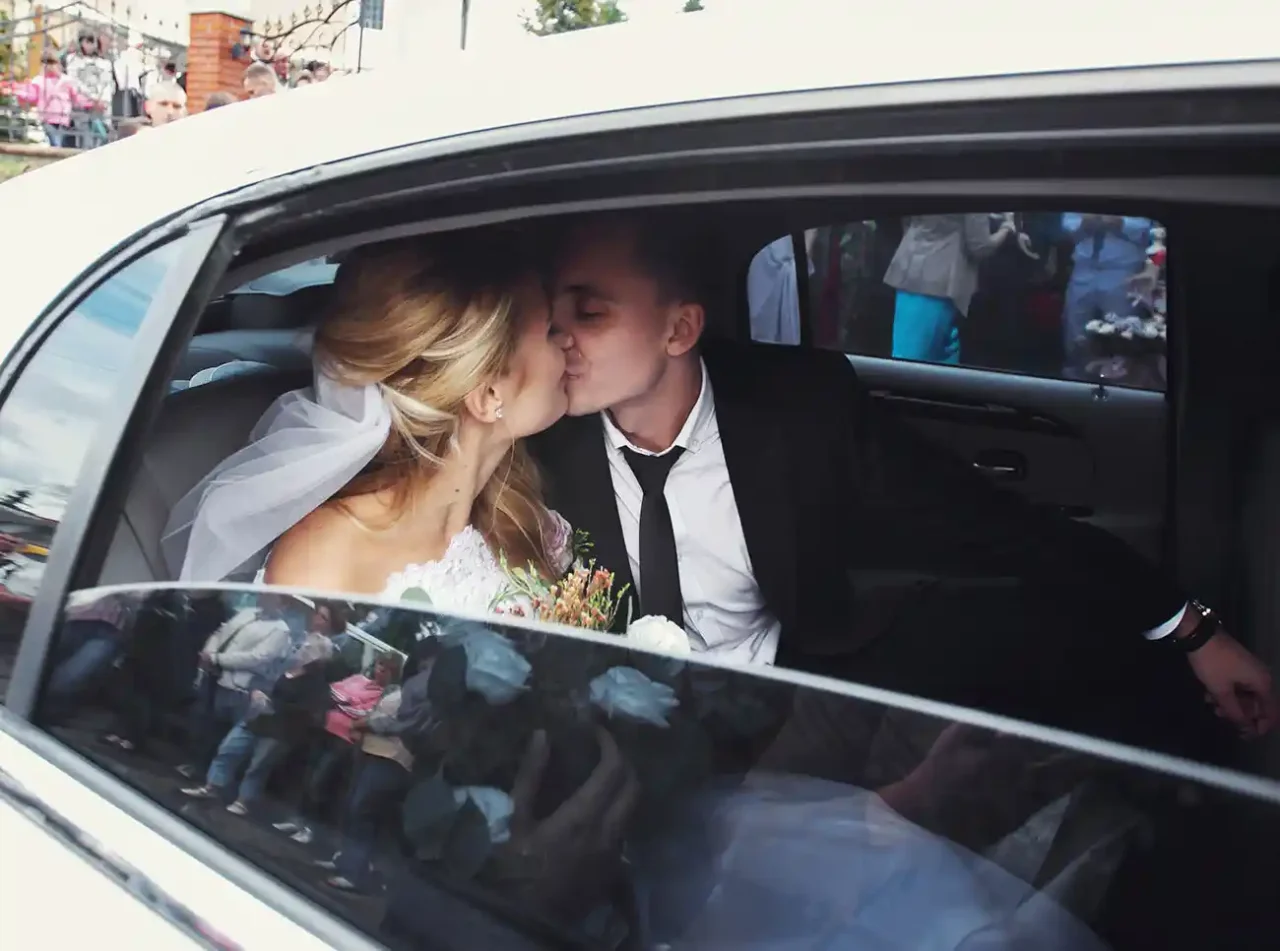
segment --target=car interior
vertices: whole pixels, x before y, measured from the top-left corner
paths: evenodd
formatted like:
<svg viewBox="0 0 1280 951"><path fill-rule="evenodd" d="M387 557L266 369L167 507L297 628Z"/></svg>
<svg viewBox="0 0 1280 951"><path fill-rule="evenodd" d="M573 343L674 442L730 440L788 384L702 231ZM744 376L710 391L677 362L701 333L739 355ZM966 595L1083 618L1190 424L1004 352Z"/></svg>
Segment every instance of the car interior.
<svg viewBox="0 0 1280 951"><path fill-rule="evenodd" d="M976 367L946 367L892 360L864 353L849 354L865 386L928 435L979 465L984 456L1005 453L1027 465L1023 478L1006 482L1011 489L1112 530L1151 558L1174 566L1187 585L1219 609L1239 638L1273 661L1280 660L1275 593L1277 512L1272 500L1277 446L1276 399L1265 354L1275 351L1280 266L1273 245L1264 239L1272 217L1222 208L1140 208L1170 226L1170 280L1175 326L1169 361L1169 393L1077 383ZM103 570L102 583L167 579L158 536L171 507L212 466L242 444L257 417L278 394L308 383L310 330L324 310L334 267L308 273L302 286L270 294L251 290L255 279L313 265L316 255L301 262L248 260L227 274L223 292L209 303L174 373L172 389L155 424ZM751 337L745 275L755 254L779 235L861 218L887 209L831 202L719 207L713 288L707 336L742 340ZM361 240L351 235L334 252Z"/></svg>
<svg viewBox="0 0 1280 951"><path fill-rule="evenodd" d="M969 367L938 367L851 353L865 386L928 435L978 462L984 452L1004 452L1022 459L1034 476L1010 487L1115 531L1146 554L1171 566L1227 619L1228 628L1274 666L1280 666L1280 405L1270 381L1270 358L1280 353L1280 257L1272 240L1278 216L1227 207L1128 204L1123 213L1151 215L1169 226L1172 324L1167 393L1064 381ZM310 331L324 312L333 270L343 251L383 235L354 232L294 250L245 248L205 310L177 363L170 389L147 436L98 580L102 584L173 580L159 543L171 507L215 464L244 444L257 418L278 395L310 383ZM735 339L751 337L746 276L755 254L780 236L851 221L954 208L938 200L929 206L832 199L719 206L708 335ZM1107 843L1116 856L1145 855L1133 870L1116 858L1106 876L1134 911L1106 924L1117 936L1136 928L1151 900L1134 898L1132 876L1148 874L1159 853L1139 848L1148 827L1135 818L1128 791L1089 788L1056 829L1054 841L1066 851L1054 872ZM859 578L854 590L883 602L873 608L890 614L912 589L910 582ZM1233 765L1273 774L1280 763L1272 746L1231 753ZM305 274L293 287L287 277L263 290L253 283L292 270ZM1079 908L1100 917L1104 902L1080 898ZM1088 865L1090 888L1101 888L1097 863ZM1221 835L1237 835L1240 829L1224 826ZM800 295L802 321L810 304Z"/></svg>

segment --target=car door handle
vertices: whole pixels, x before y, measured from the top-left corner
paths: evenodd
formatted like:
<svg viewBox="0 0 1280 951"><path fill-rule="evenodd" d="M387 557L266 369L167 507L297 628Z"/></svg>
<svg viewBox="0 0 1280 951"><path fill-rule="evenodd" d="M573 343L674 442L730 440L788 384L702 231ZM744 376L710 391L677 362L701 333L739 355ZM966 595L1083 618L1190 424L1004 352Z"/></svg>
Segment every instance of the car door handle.
<svg viewBox="0 0 1280 951"><path fill-rule="evenodd" d="M972 464L974 468L991 478L1003 481L1016 481L1025 480L1027 473L1027 463L1022 454L1008 450L985 450L977 454Z"/></svg>

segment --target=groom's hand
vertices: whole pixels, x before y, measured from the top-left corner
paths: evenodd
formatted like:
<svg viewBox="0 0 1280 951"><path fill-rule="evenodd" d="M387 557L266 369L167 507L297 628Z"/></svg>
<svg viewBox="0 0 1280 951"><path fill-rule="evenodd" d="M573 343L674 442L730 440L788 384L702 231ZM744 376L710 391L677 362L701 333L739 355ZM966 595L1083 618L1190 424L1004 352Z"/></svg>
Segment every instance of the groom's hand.
<svg viewBox="0 0 1280 951"><path fill-rule="evenodd" d="M1274 728L1278 718L1277 701L1271 676L1266 666L1225 631L1221 630L1201 647L1188 655L1189 664L1207 692L1207 699L1213 704L1218 715L1229 721L1247 737L1260 737Z"/></svg>
<svg viewBox="0 0 1280 951"><path fill-rule="evenodd" d="M547 818L535 821L533 809L549 760L549 744L544 730L535 732L525 754L512 790L513 808L510 838L495 856L499 877L511 883L519 900L536 911L567 923L576 922L609 893L621 869L621 847L626 827L638 801L641 785L608 730L598 727L597 734L601 760L586 781Z"/></svg>

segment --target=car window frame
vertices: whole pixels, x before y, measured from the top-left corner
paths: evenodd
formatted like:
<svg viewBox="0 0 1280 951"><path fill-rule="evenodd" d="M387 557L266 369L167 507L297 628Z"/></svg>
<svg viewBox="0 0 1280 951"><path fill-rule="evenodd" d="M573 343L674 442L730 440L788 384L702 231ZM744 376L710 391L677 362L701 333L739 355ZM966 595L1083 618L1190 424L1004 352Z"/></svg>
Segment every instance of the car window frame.
<svg viewBox="0 0 1280 951"><path fill-rule="evenodd" d="M223 214L171 226L111 255L75 287L68 288L23 342L23 350L4 365L5 397L39 348L84 299L132 263L167 243L194 236L151 299L136 335L128 366L121 376L113 405L107 410L82 463L80 473L52 541L43 579L24 623L10 686L0 707L0 730L150 831L199 860L205 866L291 923L336 949L370 951L379 946L368 937L262 869L184 822L180 816L89 761L31 719L48 673L48 660L64 605L88 559L103 555L110 538L108 511L123 498L141 455L129 442L146 430L167 392L165 384L206 303L237 251L230 216Z"/></svg>
<svg viewBox="0 0 1280 951"><path fill-rule="evenodd" d="M174 350L171 333L181 311L203 308L202 288L212 286L210 271L220 276L230 259L229 246L220 255L216 250L221 239L226 244L228 217L219 215L178 229L141 249L134 247L102 267L90 281L64 295L57 314L51 314L42 333L12 370L12 383L40 352L40 347L81 302L135 261L172 242L191 239L152 297L132 343L128 365L118 381L114 402L105 412L81 464L80 471L54 535L40 586L25 620L11 680L3 704L11 714L30 721L47 672L46 663L65 600L80 565L95 514L106 501L108 479L114 475L116 455L147 401L146 391L152 380L166 369L165 352ZM11 387L2 391L6 398Z"/></svg>

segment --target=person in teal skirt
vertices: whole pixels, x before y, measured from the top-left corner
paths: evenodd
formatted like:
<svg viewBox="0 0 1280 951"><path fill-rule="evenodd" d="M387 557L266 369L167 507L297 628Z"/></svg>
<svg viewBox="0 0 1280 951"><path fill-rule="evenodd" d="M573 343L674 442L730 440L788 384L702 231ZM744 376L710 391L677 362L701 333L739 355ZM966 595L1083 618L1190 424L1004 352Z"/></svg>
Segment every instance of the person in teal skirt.
<svg viewBox="0 0 1280 951"><path fill-rule="evenodd" d="M892 335L892 356L897 359L952 364L960 364L960 319L965 316L977 287L979 262L995 253L1017 229L1007 220L993 233L988 213L974 214L919 216L908 219L906 231L883 280L897 290Z"/></svg>

